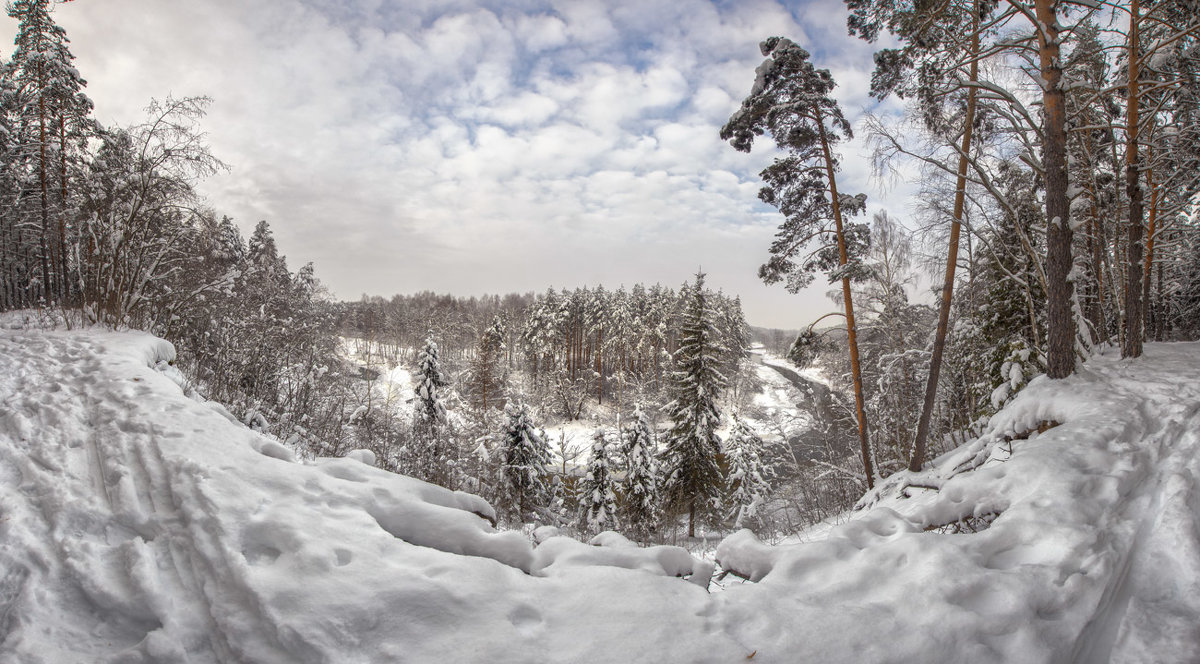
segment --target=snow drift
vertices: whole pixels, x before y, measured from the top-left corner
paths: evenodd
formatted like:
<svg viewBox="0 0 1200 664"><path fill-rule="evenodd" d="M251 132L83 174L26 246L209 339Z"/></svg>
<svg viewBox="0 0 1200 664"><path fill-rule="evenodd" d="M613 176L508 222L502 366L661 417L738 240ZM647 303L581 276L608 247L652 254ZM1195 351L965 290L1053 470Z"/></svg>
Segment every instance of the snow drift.
<svg viewBox="0 0 1200 664"><path fill-rule="evenodd" d="M702 588L669 576L696 575L706 586L713 567L676 548L637 549L592 546L557 536L535 548L523 534L493 530L494 511L483 499L370 467L368 455L297 464L285 447L229 420L224 408L185 397L180 374L167 364L174 352L169 343L141 334L4 330L0 340L0 662L205 662L531 661L551 651L568 660L604 650L632 655L625 644L606 645L630 616L614 607L636 601L647 636L685 635L694 643L681 647L701 659L711 644L704 625L678 616L650 624L674 606L701 610L708 598Z"/></svg>

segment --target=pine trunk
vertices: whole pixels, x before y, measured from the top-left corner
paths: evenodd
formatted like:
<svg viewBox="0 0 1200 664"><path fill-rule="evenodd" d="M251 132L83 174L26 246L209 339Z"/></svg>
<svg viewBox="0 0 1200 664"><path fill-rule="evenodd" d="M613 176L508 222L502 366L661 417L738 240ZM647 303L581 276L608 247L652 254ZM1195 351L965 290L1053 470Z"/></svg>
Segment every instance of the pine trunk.
<svg viewBox="0 0 1200 664"><path fill-rule="evenodd" d="M41 286L42 295L48 305L54 291L51 265L52 259L50 255L48 183L47 170L45 101L44 94L39 96L39 171L41 222L40 241L42 281ZM42 77L40 64L39 66L39 82Z"/></svg>
<svg viewBox="0 0 1200 664"><path fill-rule="evenodd" d="M865 403L850 280L848 276L843 276L842 285L852 377L855 395L857 423L867 488L874 488L875 471L870 448L865 411ZM848 262L848 253L844 234L839 195L837 190L834 166L822 115L818 109L814 108L816 123L819 129L827 176L829 183L839 254L839 266L845 266Z"/></svg>
<svg viewBox="0 0 1200 664"><path fill-rule="evenodd" d="M1127 286L1125 292L1126 317L1124 342L1122 346L1122 357L1140 357L1143 349L1143 323L1144 319L1142 294L1143 268L1143 194L1141 186L1139 138L1140 110L1139 80L1140 76L1138 20L1139 0L1132 0L1130 11L1129 45L1128 49L1129 65L1127 88L1126 169L1126 188L1129 201L1129 211L1127 229Z"/></svg>
<svg viewBox="0 0 1200 664"><path fill-rule="evenodd" d="M1062 87L1062 71L1060 59L1060 28L1057 22L1057 0L1034 0L1038 23L1039 51L1043 90L1044 125L1043 146L1043 162L1046 193L1047 247L1046 269L1047 289L1047 375L1056 380L1073 374L1075 367L1074 347L1076 328L1072 308L1072 284L1069 280L1072 264L1072 231L1070 226L1067 190L1065 99Z"/></svg>
<svg viewBox="0 0 1200 664"><path fill-rule="evenodd" d="M915 472L920 470L924 462L932 411L934 407L946 341L959 250L961 227L965 206L965 193L976 108L976 89L972 85L967 92L967 101L957 178L954 206L938 322L932 352L925 396L909 464L909 470ZM978 57L980 46L978 31L978 6L974 14L971 51L970 84L978 80Z"/></svg>
<svg viewBox="0 0 1200 664"><path fill-rule="evenodd" d="M1148 186L1150 190L1150 205L1148 217L1148 225L1146 241L1146 252L1144 263L1142 298L1144 313L1144 322L1145 338L1158 340L1158 306L1152 306L1152 274L1157 226L1158 200L1158 192L1154 184L1154 173L1152 169L1148 172ZM1153 151L1148 156L1152 164L1154 159Z"/></svg>
<svg viewBox="0 0 1200 664"><path fill-rule="evenodd" d="M69 254L67 240L67 171L66 154L67 150L65 128L65 116L59 115L60 182L59 237L59 283L60 297L65 305L70 288L69 273Z"/></svg>

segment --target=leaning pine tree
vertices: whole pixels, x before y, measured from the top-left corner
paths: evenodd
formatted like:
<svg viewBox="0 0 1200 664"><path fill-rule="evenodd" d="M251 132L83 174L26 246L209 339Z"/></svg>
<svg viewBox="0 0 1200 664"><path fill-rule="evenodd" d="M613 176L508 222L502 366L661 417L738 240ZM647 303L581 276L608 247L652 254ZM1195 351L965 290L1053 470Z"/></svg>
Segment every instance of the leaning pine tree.
<svg viewBox="0 0 1200 664"><path fill-rule="evenodd" d="M772 36L759 45L767 60L756 69L756 79L750 94L719 133L737 150L749 152L756 137L769 133L784 154L760 173L765 183L758 196L786 216L770 248L771 258L759 269L759 277L769 284L785 281L789 291L797 292L811 283L815 271L828 271L831 283L840 279L862 457L868 489L874 486L875 473L869 443L851 283L868 274L860 262L870 236L865 224L845 224L843 216L865 211L865 195L839 195L835 178L841 161L832 150L839 141L853 137L851 127L831 94L835 84L829 70L814 68L807 51L788 39Z"/></svg>
<svg viewBox="0 0 1200 664"><path fill-rule="evenodd" d="M688 514L688 537L694 537L696 517L718 505L723 482L716 458L722 448L716 430L720 422L720 413L716 404L727 382L720 370L720 359L725 352L714 324L715 315L704 288L704 273L698 273L688 295L679 344L674 356L675 369L671 376L671 393L674 400L665 408L673 424L668 434L662 460L664 471L663 495L666 511L672 515Z"/></svg>
<svg viewBox="0 0 1200 664"><path fill-rule="evenodd" d="M615 481L611 471L606 434L603 429L599 428L594 432L591 455L586 475L581 485L580 498L583 508L583 528L594 534L607 530L615 529L617 525L616 502L614 489Z"/></svg>
<svg viewBox="0 0 1200 664"><path fill-rule="evenodd" d="M654 455L656 447L651 426L641 407L636 406L632 416L632 422L627 426L622 439L622 451L626 461L626 472L623 484L624 494L624 522L632 533L642 539L648 538L658 521L658 473Z"/></svg>
<svg viewBox="0 0 1200 664"><path fill-rule="evenodd" d="M418 357L412 435L414 451L411 472L422 479L444 486L450 486L453 480L456 463L455 447L449 437L447 412L440 393L448 384L440 362L438 346L429 335Z"/></svg>
<svg viewBox="0 0 1200 664"><path fill-rule="evenodd" d="M515 521L520 522L534 515L548 505L550 494L546 482L547 469L550 459L549 449L544 439L535 429L525 404L507 407L507 422L503 436L501 454L501 470L498 491L498 505Z"/></svg>

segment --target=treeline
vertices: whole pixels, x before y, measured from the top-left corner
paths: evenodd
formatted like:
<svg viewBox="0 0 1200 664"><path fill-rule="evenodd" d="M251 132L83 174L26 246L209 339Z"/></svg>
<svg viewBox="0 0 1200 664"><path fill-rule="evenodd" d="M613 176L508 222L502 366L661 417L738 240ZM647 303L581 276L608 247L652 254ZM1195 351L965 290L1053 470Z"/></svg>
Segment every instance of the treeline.
<svg viewBox="0 0 1200 664"><path fill-rule="evenodd" d="M196 182L224 167L209 151L199 125L209 100L200 97L149 102L146 121L126 127L105 127L96 122L64 30L52 21L49 0L16 0L8 5L8 15L19 22L12 58L0 64L0 309L35 308L54 312L71 324L99 324L148 330L175 342L183 368L207 396L228 405L239 420L306 445L346 437L346 418L364 394L350 370L338 357L332 309L325 301L310 265L293 272L278 253L266 222L260 224L247 243L231 220L206 209L195 190Z"/></svg>
<svg viewBox="0 0 1200 664"><path fill-rule="evenodd" d="M630 408L633 401L662 403L665 376L678 343L687 289L639 285L611 290L604 287L549 290L540 295L461 297L424 293L387 299L376 297L339 305L339 325L344 335L374 341L390 362L411 361L423 338L431 333L451 374L461 374L460 385L474 407L501 406L509 393L539 406L540 411L571 420L580 418L587 403ZM715 317L714 324L728 353L721 361L733 369L746 353L752 337L738 298L708 291ZM484 403L489 384L492 402ZM497 386L496 377L505 377Z"/></svg>
<svg viewBox="0 0 1200 664"><path fill-rule="evenodd" d="M408 426L383 404L380 424L392 429L368 444L383 466L447 486L466 489L491 499L506 524L553 524L592 533L620 529L643 541L672 533L685 516L690 537L698 523L721 527L767 523L765 505L771 494L776 471L790 455L779 444L771 448L736 414L725 441L717 433L729 402L725 397L731 378L744 370L748 334L737 301L705 289L702 274L677 292L663 288L551 290L535 300L514 320L521 342L510 372L502 368L506 324L498 313L479 335L474 354L454 379L444 367L435 329L417 353L413 415ZM594 422L590 448L549 439L537 423L565 404L560 391L575 384L580 390L558 415L578 419L585 401L602 408L607 390L617 397ZM653 427L646 410L660 411L670 428ZM470 300L483 312L496 299ZM463 311L449 300L442 301L447 309ZM455 402L456 392L468 397Z"/></svg>

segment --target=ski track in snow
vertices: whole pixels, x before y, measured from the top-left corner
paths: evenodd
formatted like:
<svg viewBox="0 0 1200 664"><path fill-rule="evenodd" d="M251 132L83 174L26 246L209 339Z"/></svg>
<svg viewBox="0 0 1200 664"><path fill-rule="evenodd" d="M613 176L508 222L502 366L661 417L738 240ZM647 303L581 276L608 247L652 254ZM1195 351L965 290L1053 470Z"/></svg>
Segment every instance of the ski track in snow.
<svg viewBox="0 0 1200 664"><path fill-rule="evenodd" d="M164 438L181 439L187 434L171 424L171 413L146 412L142 399L153 392L139 376L110 376L110 367L95 358L103 351L67 337L61 349L47 337L40 343L5 344L2 352L12 360L31 363L57 359L58 380L39 385L23 381L4 400L9 420L23 417L12 402L18 398L37 412L38 426L28 430L28 459L6 467L21 467L20 491L40 507L41 522L27 525L41 529L59 548L49 555L62 565L81 597L60 603L60 608L83 615L59 618L43 628L65 649L63 654L46 653L44 660L28 651L20 661L73 662L65 653L78 650L90 652L100 661L186 661L189 655L202 661L239 662L227 639L238 632L223 628L222 617L247 593L235 568L223 563L219 530L189 516L206 512L186 507L204 501L195 483L199 468L181 458L168 459L159 443ZM55 566L47 558L31 557L25 561L15 560L0 584L0 606L4 606L4 624L20 611L21 598L38 594L38 577ZM255 638L273 631L255 606L238 617L256 619ZM74 400L84 405L82 421L72 427L62 403ZM82 494L71 494L73 478L91 490ZM6 518L14 505L4 500ZM220 607L214 606L211 596L222 597ZM72 641L87 642L96 639L82 649ZM180 404L168 404L168 411L181 409ZM88 626L77 633L57 632ZM161 431L154 422L168 422ZM237 652L252 650L242 643ZM287 657L275 648L281 662Z"/></svg>
<svg viewBox="0 0 1200 664"><path fill-rule="evenodd" d="M187 398L152 365L171 351L167 343L139 334L0 330L0 661L4 664L279 662L733 662L910 662L1181 663L1200 660L1200 344L1151 344L1136 362L1099 357L1066 382L1036 381L992 422L990 436L946 454L915 478L941 486L906 499L891 495L812 542L767 548L743 533L730 537L717 553L755 567L763 579L710 594L670 576L695 564L681 549L634 549L615 538L601 548L554 537L535 548L516 533L494 533L478 515L490 510L481 500L343 459L301 464L281 460L278 445L228 421L208 405ZM999 513L987 531L955 535L921 532L927 526L963 516ZM1063 426L1000 446L1000 436L1028 431L1047 418ZM986 459L974 472L956 472L965 461Z"/></svg>
<svg viewBox="0 0 1200 664"><path fill-rule="evenodd" d="M1137 453L1149 456L1142 478L1117 512L1119 521L1136 530L1127 538L1113 537L1113 546L1122 559L1090 622L1085 627L1071 660L1076 664L1099 662L1193 663L1200 661L1200 567L1200 550L1197 546L1196 517L1199 513L1194 484L1200 475L1200 396L1192 386L1145 382L1147 400L1137 412L1148 430ZM1151 412L1148 403L1163 404L1162 412ZM1180 537L1180 525L1190 525L1192 532ZM1163 554L1174 548L1171 556Z"/></svg>

